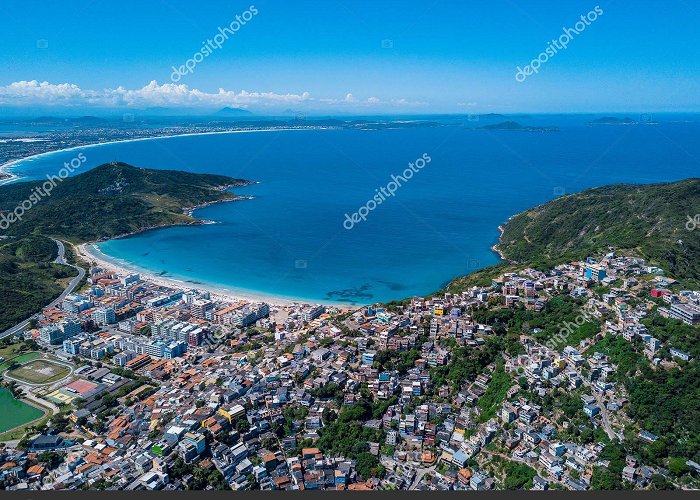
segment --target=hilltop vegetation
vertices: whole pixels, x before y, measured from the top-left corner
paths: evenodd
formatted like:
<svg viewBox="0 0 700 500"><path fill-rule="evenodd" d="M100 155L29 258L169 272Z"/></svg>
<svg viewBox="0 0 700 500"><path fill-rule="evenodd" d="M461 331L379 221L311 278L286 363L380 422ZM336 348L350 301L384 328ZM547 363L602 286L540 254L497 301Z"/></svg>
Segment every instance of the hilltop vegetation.
<svg viewBox="0 0 700 500"><path fill-rule="evenodd" d="M109 163L97 167L83 174L67 178L56 186L49 197L45 197L23 215L22 220L11 225L4 234L15 236L24 236L28 234L41 234L74 242L82 242L107 238L160 226L196 223L195 219L183 213L185 209L203 204L236 199L235 195L223 188L247 185L248 181L219 175L197 174L176 171L140 169L123 163ZM11 211L37 188L42 186L46 181L31 181L0 187L0 213Z"/></svg>
<svg viewBox="0 0 700 500"><path fill-rule="evenodd" d="M478 130L502 130L540 132L550 132L559 131L559 127L526 126L514 121L506 121L501 123L486 125L478 128Z"/></svg>
<svg viewBox="0 0 700 500"><path fill-rule="evenodd" d="M523 264L541 267L606 252L610 245L621 251L629 251L657 264L674 277L694 283L700 283L700 233L686 230L686 223L700 208L700 178L670 183L643 185L612 185L588 190L559 198L517 215L507 222L498 247L505 257Z"/></svg>
<svg viewBox="0 0 700 500"><path fill-rule="evenodd" d="M20 240L8 239L0 240L0 332L18 323L43 307L60 294L63 288L63 280L76 274L73 268L52 263L57 254L57 245L47 237L31 235Z"/></svg>

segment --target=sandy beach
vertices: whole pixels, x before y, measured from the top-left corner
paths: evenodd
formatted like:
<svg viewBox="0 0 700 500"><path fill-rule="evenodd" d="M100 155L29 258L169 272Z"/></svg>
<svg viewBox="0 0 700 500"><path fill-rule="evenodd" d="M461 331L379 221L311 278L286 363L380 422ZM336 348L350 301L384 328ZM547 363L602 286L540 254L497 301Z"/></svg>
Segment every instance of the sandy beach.
<svg viewBox="0 0 700 500"><path fill-rule="evenodd" d="M131 267L125 263L117 263L99 250L98 243L89 243L79 245L75 248L82 259L119 274L127 274L138 273L146 280L161 286L182 290L197 289L209 291L213 298L225 301L234 302L242 300L249 301L263 301L277 307L321 302L279 297L240 291L234 291L204 283L189 283L178 279L163 277L136 267ZM0 185L21 180L20 176L12 172L9 168L24 161L36 158L48 156L63 152L79 150L110 144L123 143L180 137L244 133L315 130L326 130L334 127L315 127L293 128L288 127L244 130L227 130L155 136L94 143L76 146L50 151L29 156L0 165L0 173L8 177L0 178ZM361 306L350 304L330 303L324 305L346 308L355 308ZM201 207L195 207L185 212L192 217L192 212ZM250 199L251 197L242 196L238 199Z"/></svg>
<svg viewBox="0 0 700 500"><path fill-rule="evenodd" d="M190 283L172 278L163 277L135 267L130 267L125 263L116 263L101 252L97 243L85 243L75 247L80 258L112 272L123 275L138 273L145 280L158 285L185 291L195 289L208 291L214 299L229 302L247 301L252 302L265 302L273 306L282 307L296 305L320 303L329 306L341 308L360 308L360 305L333 303L327 303L316 301L296 300L261 294L234 291L204 283Z"/></svg>

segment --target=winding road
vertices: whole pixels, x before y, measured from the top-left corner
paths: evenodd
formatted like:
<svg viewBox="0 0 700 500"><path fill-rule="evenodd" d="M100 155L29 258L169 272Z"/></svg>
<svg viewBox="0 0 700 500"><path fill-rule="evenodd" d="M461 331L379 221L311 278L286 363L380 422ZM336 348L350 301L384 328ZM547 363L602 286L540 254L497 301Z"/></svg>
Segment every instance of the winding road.
<svg viewBox="0 0 700 500"><path fill-rule="evenodd" d="M58 254L54 262L55 263L72 267L78 271L78 275L72 279L68 285L60 295L44 308L51 308L61 303L66 296L73 292L84 277L87 272L83 268L66 262L65 257L65 247L63 242L59 240L52 240L58 245ZM36 319L39 315L38 312L22 322L1 333L0 334L0 339L17 333L27 328L27 327L32 319Z"/></svg>

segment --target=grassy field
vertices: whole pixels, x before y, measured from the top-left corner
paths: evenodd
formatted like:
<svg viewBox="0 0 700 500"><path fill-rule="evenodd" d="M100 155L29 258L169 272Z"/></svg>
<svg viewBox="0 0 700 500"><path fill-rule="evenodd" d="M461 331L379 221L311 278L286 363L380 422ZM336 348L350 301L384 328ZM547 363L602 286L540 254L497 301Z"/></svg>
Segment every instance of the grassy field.
<svg viewBox="0 0 700 500"><path fill-rule="evenodd" d="M38 358L42 355L38 352L30 352L28 353L22 354L13 358L7 358L0 366L0 372L5 371L12 363L16 363L21 364Z"/></svg>
<svg viewBox="0 0 700 500"><path fill-rule="evenodd" d="M15 356L19 353L21 348L21 344L17 343L12 343L14 344L4 345L0 346L0 357L7 359L9 359Z"/></svg>
<svg viewBox="0 0 700 500"><path fill-rule="evenodd" d="M42 359L28 362L8 373L14 378L33 384L48 384L59 380L70 374L70 369L60 364L47 360Z"/></svg>

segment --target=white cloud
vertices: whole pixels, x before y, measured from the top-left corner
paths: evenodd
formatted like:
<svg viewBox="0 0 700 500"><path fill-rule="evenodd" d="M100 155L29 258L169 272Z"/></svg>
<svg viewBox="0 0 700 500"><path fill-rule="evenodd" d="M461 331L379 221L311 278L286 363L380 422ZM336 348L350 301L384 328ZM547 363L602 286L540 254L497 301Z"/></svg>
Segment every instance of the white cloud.
<svg viewBox="0 0 700 500"><path fill-rule="evenodd" d="M68 100L76 97L80 97L83 93L81 89L76 85L67 83L55 85L47 82L38 83L36 80L15 82L5 87L0 87L0 102L4 102L8 99L20 99L32 101L36 100L54 103Z"/></svg>
<svg viewBox="0 0 700 500"><path fill-rule="evenodd" d="M163 107L211 108L228 106L246 107L279 107L323 105L365 107L377 106L396 107L409 107L426 105L402 99L383 101L375 97L361 100L349 92L342 99L330 98L313 98L309 92L280 94L274 92L236 91L219 88L217 92L209 93L180 84L171 83L159 84L155 79L140 89L128 89L122 86L98 90L87 90L70 83L53 84L45 81L32 80L15 82L5 86L0 86L0 105L21 107L31 105L65 106L126 107L138 109L156 106Z"/></svg>
<svg viewBox="0 0 700 500"><path fill-rule="evenodd" d="M16 82L6 86L0 86L0 104L11 105L84 105L141 107L160 106L207 107L222 106L244 106L254 104L266 105L273 104L297 104L312 98L308 92L300 94L280 94L269 92L228 91L222 88L214 93L208 93L195 89L190 89L187 85L170 83L159 85L155 79L141 89L127 89L122 86L100 90L84 90L73 84L54 84L33 80Z"/></svg>

